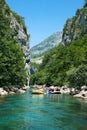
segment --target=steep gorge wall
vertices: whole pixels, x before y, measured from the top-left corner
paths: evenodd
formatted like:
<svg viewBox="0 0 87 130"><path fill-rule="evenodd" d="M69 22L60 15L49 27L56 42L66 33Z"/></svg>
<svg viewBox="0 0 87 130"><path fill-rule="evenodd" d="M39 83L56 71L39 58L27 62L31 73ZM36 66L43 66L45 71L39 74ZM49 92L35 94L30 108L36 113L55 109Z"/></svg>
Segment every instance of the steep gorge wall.
<svg viewBox="0 0 87 130"><path fill-rule="evenodd" d="M76 15L72 18L67 20L64 26L62 38L62 42L66 45L67 45L72 41L79 39L86 34L87 34L87 5L86 5L81 9L79 9L76 11Z"/></svg>
<svg viewBox="0 0 87 130"><path fill-rule="evenodd" d="M18 44L23 50L24 55L23 59L24 57L25 66L27 74L27 80L29 81L30 66L30 55L29 40L29 33L28 35L27 30L24 22L24 18L20 16L16 13L10 10L9 6L6 4L5 0L2 0L0 3L1 5L0 6L3 14L6 19L7 17L9 24L9 28L11 28L13 32L13 38L16 39L16 40ZM29 82L26 84L29 85Z"/></svg>
<svg viewBox="0 0 87 130"><path fill-rule="evenodd" d="M10 25L11 29L12 28L16 35L15 34L14 38L17 39L18 43L21 47L22 48L24 53L24 57L26 65L25 67L26 67L28 73L28 75L30 70L28 69L30 69L29 65L30 59L30 55L29 42L29 35L28 35L26 30L23 29L25 28L26 29L25 25L22 24L18 22L17 18L14 16L14 12L13 15L11 12L10 17L11 18Z"/></svg>

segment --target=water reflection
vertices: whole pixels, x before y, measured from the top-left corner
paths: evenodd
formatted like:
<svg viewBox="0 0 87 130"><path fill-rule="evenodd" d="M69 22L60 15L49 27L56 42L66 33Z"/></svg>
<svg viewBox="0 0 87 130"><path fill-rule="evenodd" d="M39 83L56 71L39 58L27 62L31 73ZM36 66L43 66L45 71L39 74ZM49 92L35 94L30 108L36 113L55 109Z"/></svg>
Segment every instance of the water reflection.
<svg viewBox="0 0 87 130"><path fill-rule="evenodd" d="M83 130L87 130L87 103L72 97L68 95L57 94L41 95L32 95L28 93L21 95L8 96L3 98L1 98L0 107L0 130Z"/></svg>
<svg viewBox="0 0 87 130"><path fill-rule="evenodd" d="M43 99L44 97L44 95L42 94L38 95L34 94L36 95L32 94L32 99Z"/></svg>

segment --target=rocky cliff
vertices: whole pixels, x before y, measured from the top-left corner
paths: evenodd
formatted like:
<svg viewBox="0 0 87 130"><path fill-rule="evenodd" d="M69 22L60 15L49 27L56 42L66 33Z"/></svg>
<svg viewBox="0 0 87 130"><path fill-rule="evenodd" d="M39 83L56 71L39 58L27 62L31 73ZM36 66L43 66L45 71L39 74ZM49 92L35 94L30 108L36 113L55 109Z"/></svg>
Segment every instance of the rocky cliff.
<svg viewBox="0 0 87 130"><path fill-rule="evenodd" d="M23 59L24 57L25 66L27 74L27 80L29 81L29 76L30 68L29 64L30 60L30 56L29 45L29 33L28 35L27 30L24 22L24 18L20 16L16 13L10 10L9 6L6 4L5 0L1 0L3 1L0 1L0 12L2 13L3 17L3 18L7 20L9 24L9 29L10 27L13 33L13 39L15 39L17 44L23 49L24 56ZM5 26L4 22L3 25ZM29 85L29 82L28 83L27 85ZM2 29L3 31L3 28ZM21 67L21 64L20 65Z"/></svg>
<svg viewBox="0 0 87 130"><path fill-rule="evenodd" d="M76 40L80 38L86 34L87 34L87 4L85 3L84 7L82 9L78 9L76 12L75 16L72 18L67 20L64 26L62 38L63 43L66 45L70 43L72 41Z"/></svg>
<svg viewBox="0 0 87 130"><path fill-rule="evenodd" d="M16 13L12 12L10 14L10 20L11 18L10 22L10 26L13 30L15 34L14 38L16 39L18 43L21 47L23 49L24 55L25 65L27 72L28 76L30 72L30 65L29 64L30 60L30 56L29 43L29 35L27 33L26 27L25 26L23 22L22 23L23 18L17 15ZM19 17L21 21L18 21L18 17Z"/></svg>
<svg viewBox="0 0 87 130"><path fill-rule="evenodd" d="M40 43L30 49L31 55L31 57L36 57L41 55L46 52L50 50L56 46L61 42L62 38L62 32L56 32L54 33L48 37Z"/></svg>

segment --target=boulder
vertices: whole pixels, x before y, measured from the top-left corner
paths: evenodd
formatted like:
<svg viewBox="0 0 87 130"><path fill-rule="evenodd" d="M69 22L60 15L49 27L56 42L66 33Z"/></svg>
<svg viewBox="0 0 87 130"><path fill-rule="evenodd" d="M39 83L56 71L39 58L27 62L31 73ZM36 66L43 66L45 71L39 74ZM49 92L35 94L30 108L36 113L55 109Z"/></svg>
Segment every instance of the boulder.
<svg viewBox="0 0 87 130"><path fill-rule="evenodd" d="M0 96L3 96L8 94L9 93L2 88L0 88Z"/></svg>
<svg viewBox="0 0 87 130"><path fill-rule="evenodd" d="M87 91L82 90L79 94L74 95L74 97L85 99L87 99Z"/></svg>
<svg viewBox="0 0 87 130"><path fill-rule="evenodd" d="M21 94L27 92L24 90L20 89L16 92L19 93Z"/></svg>
<svg viewBox="0 0 87 130"><path fill-rule="evenodd" d="M12 95L16 93L11 91L8 93Z"/></svg>
<svg viewBox="0 0 87 130"><path fill-rule="evenodd" d="M26 90L30 88L30 87L25 85L22 89L22 90Z"/></svg>
<svg viewBox="0 0 87 130"><path fill-rule="evenodd" d="M81 98L83 97L82 94L79 93L79 94L74 95L74 97Z"/></svg>

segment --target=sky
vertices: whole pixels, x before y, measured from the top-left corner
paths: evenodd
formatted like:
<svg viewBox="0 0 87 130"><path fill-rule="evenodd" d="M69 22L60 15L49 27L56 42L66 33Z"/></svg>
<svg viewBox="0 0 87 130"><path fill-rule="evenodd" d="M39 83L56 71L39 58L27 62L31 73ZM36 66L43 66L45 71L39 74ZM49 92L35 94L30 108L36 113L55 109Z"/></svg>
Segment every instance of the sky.
<svg viewBox="0 0 87 130"><path fill-rule="evenodd" d="M23 17L24 17L26 26L27 28L28 34L30 34L30 48L38 44L49 36L53 34L53 33L58 31L62 31L63 28L65 23L68 18L72 18L75 14L76 10L82 8L84 4L84 0L6 0L6 2L13 11L14 11Z"/></svg>

